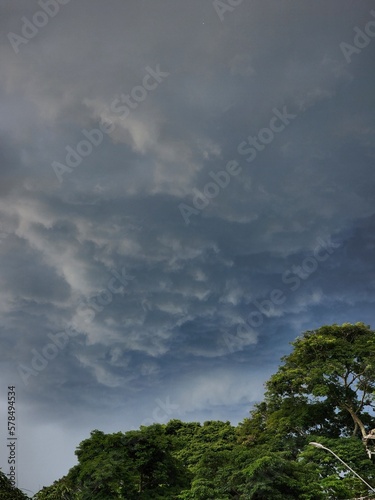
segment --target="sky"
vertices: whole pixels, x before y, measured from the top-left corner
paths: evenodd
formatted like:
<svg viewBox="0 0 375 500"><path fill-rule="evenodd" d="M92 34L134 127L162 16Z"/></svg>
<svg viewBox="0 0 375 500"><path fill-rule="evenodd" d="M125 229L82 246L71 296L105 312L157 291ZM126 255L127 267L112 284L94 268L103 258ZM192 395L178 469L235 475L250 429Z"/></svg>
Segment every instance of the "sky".
<svg viewBox="0 0 375 500"><path fill-rule="evenodd" d="M360 321L374 328L375 131L374 108L375 7L373 1L195 0L184 2L173 0L1 0L0 29L0 334L1 468L7 473L7 387L16 386L18 486L34 492L66 474L76 462L74 450L95 428L107 432L125 431L176 418L187 421L223 420L238 424L264 395L264 382L277 370L281 357L291 351L290 342L303 332L328 324Z"/></svg>

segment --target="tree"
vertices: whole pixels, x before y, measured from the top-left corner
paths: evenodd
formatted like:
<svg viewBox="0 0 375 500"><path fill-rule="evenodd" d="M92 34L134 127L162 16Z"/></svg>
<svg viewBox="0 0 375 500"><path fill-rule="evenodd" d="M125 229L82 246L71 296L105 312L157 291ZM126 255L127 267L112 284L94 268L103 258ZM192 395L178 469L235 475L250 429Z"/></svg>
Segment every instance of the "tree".
<svg viewBox="0 0 375 500"><path fill-rule="evenodd" d="M249 474L249 498L257 498L261 494L277 499L277 491L267 493L267 488L274 488L278 485L284 498L295 495L288 478L297 480L297 490L305 484L319 484L321 489L314 493L310 487L297 493L296 498L314 499L323 493L323 498L337 499L366 494L366 488L332 457L309 447L308 442L321 440L334 450L371 484L374 478L373 465L364 451L361 439L366 436L373 423L375 376L375 333L362 323L324 326L316 330L306 332L292 343L294 349L290 354L282 358L283 364L266 384L265 400L257 405L249 418L238 427L239 439L243 446L259 454L259 458L252 462L247 470ZM281 460L276 463L273 459L281 453Z"/></svg>
<svg viewBox="0 0 375 500"><path fill-rule="evenodd" d="M321 433L328 436L351 435L356 436L359 430L363 438L369 433L366 429L372 422L371 412L374 408L375 372L375 333L362 323L346 324L341 325L324 326L316 330L308 331L292 343L294 349L290 355L283 357L283 364L267 383L266 403L268 408L268 424L272 427L279 427L285 435L302 436L309 432Z"/></svg>
<svg viewBox="0 0 375 500"><path fill-rule="evenodd" d="M123 491L127 492L129 498L136 498L136 471L125 447L124 437L123 433L106 434L97 430L91 432L90 438L81 442L75 453L78 459L78 465L72 468L69 472L67 477L70 482L75 485L76 497L84 500L92 498L96 500L105 500L106 498L123 499Z"/></svg>
<svg viewBox="0 0 375 500"><path fill-rule="evenodd" d="M70 500L73 498L77 498L77 491L73 484L65 477L64 477L54 482L51 486L42 488L33 498L35 500Z"/></svg>
<svg viewBox="0 0 375 500"><path fill-rule="evenodd" d="M235 497L235 493L229 480L231 475L233 459L233 451L236 446L236 438L235 429L229 422L207 421L202 425L196 422L184 423L177 420L173 420L166 425L166 431L172 438L174 454L186 468L190 476L191 482L188 489L182 491L177 498L187 500L227 500Z"/></svg>
<svg viewBox="0 0 375 500"><path fill-rule="evenodd" d="M70 469L68 475L46 488L43 488L36 496L36 500L106 500L110 499L145 500L168 498L176 498L179 492L190 485L190 476L177 458L172 455L171 437L166 434L164 425L155 424L148 427L141 427L139 431L120 432L112 434L106 434L98 430L92 431L89 438L81 442L76 451L79 464Z"/></svg>
<svg viewBox="0 0 375 500"><path fill-rule="evenodd" d="M0 498L3 500L23 500L28 498L28 496L24 494L21 490L13 486L12 484L5 474L0 470Z"/></svg>
<svg viewBox="0 0 375 500"><path fill-rule="evenodd" d="M130 431L125 434L124 443L127 453L135 468L138 484L138 492L144 494L144 498L151 498L150 496L152 491L161 497L165 494L165 498L172 498L172 494L181 490L183 486L189 484L187 473L178 459L172 453L171 440L166 434L164 425L155 424L147 427L143 426L139 431Z"/></svg>
<svg viewBox="0 0 375 500"><path fill-rule="evenodd" d="M166 425L166 432L171 436L175 455L190 471L195 472L197 465L208 451L219 452L232 449L236 443L236 438L235 429L229 422L211 421L207 421L202 424L196 422L184 423L177 420L173 420Z"/></svg>

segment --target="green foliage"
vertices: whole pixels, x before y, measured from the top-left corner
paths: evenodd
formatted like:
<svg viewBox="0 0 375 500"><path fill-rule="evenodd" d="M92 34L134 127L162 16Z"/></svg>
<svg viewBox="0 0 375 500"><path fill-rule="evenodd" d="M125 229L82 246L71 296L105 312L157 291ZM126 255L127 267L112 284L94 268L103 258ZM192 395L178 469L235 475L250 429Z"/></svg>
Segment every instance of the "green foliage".
<svg viewBox="0 0 375 500"><path fill-rule="evenodd" d="M236 443L236 436L235 429L229 422L209 421L204 422L203 426L198 423L181 423L178 429L175 429L176 421L173 421L166 425L166 431L172 438L175 450L175 454L189 470L194 471L196 466L208 450L217 453L223 451L232 449Z"/></svg>
<svg viewBox="0 0 375 500"><path fill-rule="evenodd" d="M41 490L34 496L34 500L70 500L77 497L75 495L76 490L73 484L65 477L64 477L56 481L50 487L45 487Z"/></svg>
<svg viewBox="0 0 375 500"><path fill-rule="evenodd" d="M300 455L301 463L314 467L316 476L320 478L319 482L326 499L345 499L364 496L367 494L367 487L338 460L330 453L325 450L321 450L311 446L306 446ZM330 439L311 436L310 440L319 442L330 449L354 470L362 476L368 483L375 483L375 472L374 465L364 452L364 448L362 442L357 438L342 438Z"/></svg>
<svg viewBox="0 0 375 500"><path fill-rule="evenodd" d="M166 431L173 436L175 454L188 471L192 481L188 490L184 490L177 498L182 499L217 499L225 500L233 497L226 495L227 483L224 484L223 472L230 464L233 450L236 445L236 436L235 429L229 422L207 421L202 425L198 423L184 423L177 421L171 421L166 427Z"/></svg>
<svg viewBox="0 0 375 500"><path fill-rule="evenodd" d="M23 493L19 488L13 487L7 476L0 470L0 496L1 500L23 500L29 497Z"/></svg>
<svg viewBox="0 0 375 500"><path fill-rule="evenodd" d="M204 424L174 420L165 425L157 424L124 433L105 434L97 429L79 445L76 452L78 463L67 475L36 495L35 500L107 500L111 499L148 500L322 500L345 499L364 496L368 493L366 486L329 452L309 446L309 441L318 441L333 451L371 484L375 484L375 467L367 455L361 439L373 425L375 382L375 334L363 323L326 326L305 333L293 342L293 351L282 359L283 363L267 383L265 399L256 405L250 415L235 428L228 422L209 421Z"/></svg>
<svg viewBox="0 0 375 500"><path fill-rule="evenodd" d="M122 498L122 491L126 488L130 496L137 491L134 484L136 481L136 475L123 441L124 437L123 433L118 433L107 435L100 431L96 430L91 433L91 437L81 443L76 451L79 465L73 468L68 474L68 478L72 483L76 485L76 492L80 499L85 500L91 496L97 500L103 500L106 498Z"/></svg>
<svg viewBox="0 0 375 500"><path fill-rule="evenodd" d="M269 500L267 499L284 500L323 499L325 497L313 480L316 479L308 467L304 467L298 462L289 459L282 453L275 453L271 455L266 455L256 460L243 471L247 477L244 490L246 493L246 498L250 500Z"/></svg>
<svg viewBox="0 0 375 500"><path fill-rule="evenodd" d="M271 377L267 384L266 400L268 411L272 416L267 419L268 430L278 431L283 435L304 436L308 433L314 432L332 437L347 436L359 432L366 433L365 425L371 422L370 412L374 405L375 375L375 333L362 323L326 326L314 331L308 331L292 343L294 349L291 354L283 358L284 362L276 374Z"/></svg>

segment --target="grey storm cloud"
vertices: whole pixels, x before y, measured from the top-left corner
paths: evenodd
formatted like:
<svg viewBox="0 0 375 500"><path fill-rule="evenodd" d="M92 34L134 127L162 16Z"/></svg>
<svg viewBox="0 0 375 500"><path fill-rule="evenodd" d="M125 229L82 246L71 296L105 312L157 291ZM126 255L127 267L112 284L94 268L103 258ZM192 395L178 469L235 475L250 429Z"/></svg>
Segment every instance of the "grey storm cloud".
<svg viewBox="0 0 375 500"><path fill-rule="evenodd" d="M218 13L218 2L195 0L186 2L143 0L105 3L98 0L52 1L56 14L48 13L46 1L16 0L2 5L0 51L3 70L0 76L0 311L2 379L17 385L22 443L20 454L20 485L35 489L65 474L74 461L74 448L94 427L113 432L168 418L241 420L262 396L263 384L298 333L327 323L363 321L373 326L374 280L374 121L373 104L375 40L368 23L373 19L371 1L294 2L266 0L240 3ZM317 247L323 242L333 251L318 260ZM41 441L43 435L55 444L56 452ZM272 305L271 299L282 295L284 300Z"/></svg>

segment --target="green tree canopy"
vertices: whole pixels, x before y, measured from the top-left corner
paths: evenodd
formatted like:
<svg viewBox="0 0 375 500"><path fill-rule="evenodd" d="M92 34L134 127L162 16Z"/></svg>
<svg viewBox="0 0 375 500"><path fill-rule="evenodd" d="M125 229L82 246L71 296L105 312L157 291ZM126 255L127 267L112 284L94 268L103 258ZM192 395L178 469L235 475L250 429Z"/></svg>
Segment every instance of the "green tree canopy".
<svg viewBox="0 0 375 500"><path fill-rule="evenodd" d="M374 413L375 367L375 333L362 323L325 326L305 333L292 342L293 350L283 358L281 366L266 384L265 399L256 405L250 416L235 428L230 422L208 421L203 423L174 420L164 425L157 424L124 433L105 434L97 429L77 447L78 463L67 475L36 495L36 500L107 500L112 499L167 500L333 500L364 497L368 494L368 488L329 452L309 446L309 442L318 441L336 453L370 484L375 484L375 468L366 451L368 433L375 425Z"/></svg>
<svg viewBox="0 0 375 500"><path fill-rule="evenodd" d="M257 406L257 421L269 432L276 432L283 436L304 436L311 432L332 437L355 435L360 431L363 437L367 435L371 427L375 385L375 333L362 323L324 326L316 330L306 332L292 343L294 350L282 359L284 363L266 384L267 391L263 407ZM261 412L267 413L267 423L261 421Z"/></svg>
<svg viewBox="0 0 375 500"><path fill-rule="evenodd" d="M6 475L0 470L0 500L23 500L29 497L23 493L20 489L14 487Z"/></svg>

